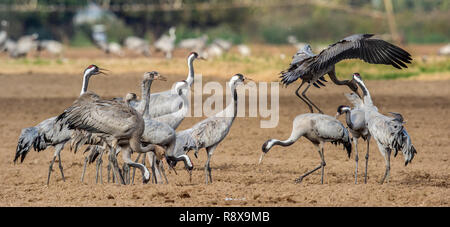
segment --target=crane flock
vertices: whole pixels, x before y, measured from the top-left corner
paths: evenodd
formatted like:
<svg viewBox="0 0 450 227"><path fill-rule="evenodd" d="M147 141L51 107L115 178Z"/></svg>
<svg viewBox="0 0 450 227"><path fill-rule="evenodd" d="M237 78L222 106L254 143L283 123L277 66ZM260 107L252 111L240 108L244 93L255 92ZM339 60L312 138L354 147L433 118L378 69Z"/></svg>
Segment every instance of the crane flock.
<svg viewBox="0 0 450 227"><path fill-rule="evenodd" d="M202 59L197 52L191 52L187 57L188 75L186 79L175 83L172 89L157 93L151 93L151 87L154 81L166 81L165 77L156 71L144 73L141 85L141 100L133 93L128 93L124 96L111 99L105 99L88 89L89 80L93 75L106 74L107 70L91 65L84 70L82 87L79 97L59 115L47 119L35 126L23 129L18 141L14 162L23 162L30 150L42 151L52 146L56 149L49 167L47 182L49 184L54 161L58 158L60 173L65 181L61 157L61 153L66 143L70 141L70 148L75 152L83 145L87 145L85 152L91 152L86 156L81 179L83 181L87 164L96 161L96 183L99 175L101 183L103 153L108 155L108 181L112 169L112 181L122 184L132 184L134 180L134 169L140 169L144 183L151 182L163 182L162 177L169 183L163 167L165 161L174 172L177 162L183 162L191 180L194 166L188 154L192 149L196 158L200 149L205 148L207 159L204 166L205 184L212 183L211 158L219 145L229 133L237 114L238 92L237 88L251 79L239 73L232 76L229 81L228 86L232 100L225 109L203 120L184 130L176 131L190 108L187 94L194 81L194 59ZM359 34L350 36L330 46L317 55L313 54L309 45L302 47L294 56L289 68L282 72L281 82L287 85L300 78L302 82L295 92L300 99L307 104L311 113L298 114L293 121L291 135L287 140L269 139L262 145L262 153L258 163L261 164L264 156L275 146L290 146L304 136L317 148L321 161L318 166L297 178L295 182L300 183L307 176L321 168L321 181L323 185L325 168L324 143L330 142L336 145L342 144L347 155L350 159L354 145L356 167L354 174L356 185L358 176L358 138L367 140L367 148L364 180L367 184L367 170L369 155L369 145L371 138L375 140L381 153L385 160L385 173L379 183L389 180L390 168L390 155L394 150L394 158L400 150L405 159L405 165L411 162L417 152L404 126L403 115L391 112L391 116L383 115L373 103L368 89L359 73L354 73L352 79L341 81L337 79L334 65L343 59L358 58L373 64L388 64L400 69L412 60L408 52L385 41L371 38L372 34ZM353 106L340 105L335 116L326 115L306 97L305 93L312 84L317 87L324 86L326 73L335 84L348 86L353 92L344 95ZM129 39L129 45L149 47L135 36ZM195 38L181 44L190 48L200 48ZM166 52L166 57L171 57L170 51L162 45L164 40L160 40L161 50ZM214 44L225 48L230 48L224 40L219 40ZM123 168L119 167L117 156L122 153ZM176 29L172 28L169 36L163 38L168 40L172 39ZM309 83L300 96L298 92L304 83ZM345 115L345 125L338 120L339 115ZM138 154L136 161L131 159L133 152ZM150 172L145 162L147 156ZM313 113L313 106L320 113ZM359 88L362 92L362 96L357 92ZM197 40L206 39L202 37Z"/></svg>

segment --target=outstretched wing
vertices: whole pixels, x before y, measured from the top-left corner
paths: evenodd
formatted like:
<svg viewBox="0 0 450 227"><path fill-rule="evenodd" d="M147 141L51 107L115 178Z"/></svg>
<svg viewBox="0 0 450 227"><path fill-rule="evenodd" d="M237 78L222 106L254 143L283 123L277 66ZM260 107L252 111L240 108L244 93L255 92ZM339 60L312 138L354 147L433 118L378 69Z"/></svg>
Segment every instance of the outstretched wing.
<svg viewBox="0 0 450 227"><path fill-rule="evenodd" d="M370 39L374 34L357 34L345 38L336 43L331 45L326 49L317 55L315 62L310 66L316 71L326 68L330 65L333 65L344 59L360 59L368 63L375 64L382 64L391 65L394 67L399 69L408 67L405 63L411 63L411 55L406 51L398 47L383 40L377 39Z"/></svg>

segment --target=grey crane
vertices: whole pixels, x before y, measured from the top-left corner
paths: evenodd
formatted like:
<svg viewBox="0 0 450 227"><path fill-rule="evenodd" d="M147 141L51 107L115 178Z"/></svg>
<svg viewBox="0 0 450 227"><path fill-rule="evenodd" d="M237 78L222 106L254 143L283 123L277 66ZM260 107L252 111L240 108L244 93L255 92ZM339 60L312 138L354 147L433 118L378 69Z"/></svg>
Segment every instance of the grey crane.
<svg viewBox="0 0 450 227"><path fill-rule="evenodd" d="M181 48L190 49L188 50L200 52L206 47L207 42L209 38L208 35L204 34L202 36L195 38L190 38L179 41L181 42L177 45Z"/></svg>
<svg viewBox="0 0 450 227"><path fill-rule="evenodd" d="M139 54L141 54L147 57L150 56L150 48L149 43L145 40L141 38L134 36L128 36L124 41L124 46L128 49Z"/></svg>
<svg viewBox="0 0 450 227"><path fill-rule="evenodd" d="M179 110L181 105L183 104L183 100L177 93L173 93L172 89L160 92L151 94L150 103L149 113L150 117L154 118L160 116L172 113ZM182 89L183 95L187 95L188 92L194 81L194 68L193 63L195 59L204 60L204 58L199 56L197 52L191 52L188 56L187 60L188 68L188 75L186 79L188 86ZM132 102L133 107L137 107L140 101Z"/></svg>
<svg viewBox="0 0 450 227"><path fill-rule="evenodd" d="M58 156L59 167L63 180L65 181L60 154L64 147L65 143L70 141L73 130L71 130L64 125L62 125L56 121L56 116L45 120L33 127L26 128L22 129L21 134L19 137L14 160L15 164L19 157L22 163L32 146L37 152L44 150L48 147L53 146L55 150L53 158L50 164L47 181L47 185L49 184L51 172L56 158ZM89 80L92 75L105 74L104 69L101 69L95 65L90 65L84 71L82 88L80 94L81 95L87 91Z"/></svg>
<svg viewBox="0 0 450 227"><path fill-rule="evenodd" d="M188 87L187 81L183 80L184 81L177 82L174 87L173 92L174 94L178 94L183 100L183 105L178 111L150 119L164 124L166 124L174 130L179 126L184 119L189 109L189 102L187 99L186 94L183 94L183 89ZM156 160L150 157L149 158L149 163L156 163L157 170L163 173L167 183L167 178L165 177L164 170L162 166L161 160ZM187 156L176 156L178 157L182 157L186 163L188 170L192 168L192 164L187 164L191 162ZM139 154L136 160L136 163L140 158L141 154ZM145 154L143 154L143 163L145 159ZM134 171L133 173L133 180L134 178Z"/></svg>
<svg viewBox="0 0 450 227"><path fill-rule="evenodd" d="M141 141L150 144L155 144L163 147L167 149L173 149L175 145L175 141L176 139L175 134L175 130L167 124L156 120L151 118L149 113L149 109L153 108L157 108L157 106L153 106L150 104L151 96L150 87L151 89L152 80L146 79L147 75L144 75L144 80L142 86L142 100L136 108L138 112L143 114L143 117L145 121L145 129ZM149 156L150 163L156 161ZM157 170L161 169L159 165L156 169ZM190 163L190 160L183 160L189 163ZM155 178L155 182L157 182L156 175L155 173ZM152 169L155 167L152 165Z"/></svg>
<svg viewBox="0 0 450 227"><path fill-rule="evenodd" d="M10 56L14 58L24 57L31 51L37 49L37 42L38 34L36 33L32 33L34 34L22 36L16 43L15 45L11 45L8 49Z"/></svg>
<svg viewBox="0 0 450 227"><path fill-rule="evenodd" d="M265 154L275 145L286 146L290 146L303 136L315 145L321 158L321 162L318 167L306 173L295 180L299 184L303 179L305 177L321 168L321 182L323 185L324 169L326 163L324 157L324 151L323 147L325 142L330 142L334 144L343 144L346 151L347 151L348 157L350 157L352 149L349 133L343 124L335 118L328 115L313 113L297 115L293 122L293 126L291 134L287 140L281 141L277 139L268 139L262 146L262 154L259 161L261 163Z"/></svg>
<svg viewBox="0 0 450 227"><path fill-rule="evenodd" d="M353 59L357 58L372 64L382 64L391 65L396 68L401 69L402 67L407 68L406 63L411 63L411 55L404 50L383 40L371 38L374 34L355 34L347 37L331 45L316 55L312 51L310 45L306 45L295 54L291 63L288 69L281 72L281 83L287 86L300 78L302 81L295 93L301 100L307 104L311 112L314 112L313 107L321 113L323 113L305 94L311 85L318 87L325 86L321 81L326 82L324 75L328 74L331 80L338 85L347 85L353 92L357 92L357 86L354 80L338 80L335 71L335 64L345 59ZM308 83L301 96L299 92L304 83Z"/></svg>
<svg viewBox="0 0 450 227"><path fill-rule="evenodd" d="M159 122L165 123L175 130L181 123L184 119L190 107L189 105L189 101L187 96L185 92L184 94L182 90L189 89L188 84L189 83L185 80L177 82L176 82L173 89L173 94L178 94L179 96L182 100L182 105L180 109L174 112L156 117L154 118L153 119Z"/></svg>
<svg viewBox="0 0 450 227"><path fill-rule="evenodd" d="M248 79L241 74L236 74L230 78L229 84L230 94L232 94L233 100L224 110L219 112L213 116L199 122L190 128L177 133L176 145L174 150L169 152L167 156L167 160L170 166L175 166L178 161L172 157L188 156L185 154L193 149L195 150L195 154L197 157L198 150L202 148L206 148L207 160L204 167L206 184L208 184L208 179L212 184L210 161L214 151L221 141L223 141L227 135L235 119L237 111L237 100L238 98L236 88L239 85L244 83Z"/></svg>
<svg viewBox="0 0 450 227"><path fill-rule="evenodd" d="M172 58L172 53L175 47L175 43L176 37L175 33L176 29L175 27L171 27L169 30L169 35L163 34L154 44L154 45L156 49L165 53L165 57L168 59Z"/></svg>
<svg viewBox="0 0 450 227"><path fill-rule="evenodd" d="M99 96L92 92L88 91L82 95L69 107L64 110L64 112L57 117L57 122L68 125L69 129L84 130L88 132L101 134L104 139L105 145L110 150L109 158L113 165L117 175L119 175L121 183L125 183L118 169L116 157L116 151L118 147L124 148L122 152L123 161L129 165L140 169L143 176L143 182L147 183L150 178L150 174L147 168L143 165L134 162L129 158L132 152L144 153L154 151L155 147L152 145L143 146L140 140L145 128L144 120L140 114L133 108L122 101L108 100L101 99ZM158 74L156 74L155 79L157 78Z"/></svg>
<svg viewBox="0 0 450 227"><path fill-rule="evenodd" d="M392 151L394 151L394 158L400 149L405 159L405 166L412 161L417 151L413 145L410 137L403 125L404 123L402 114L396 113L391 113L394 117L389 117L379 113L372 100L370 94L359 73L354 73L353 78L357 83L363 92L363 99L364 103L362 107L365 113L365 119L370 134L377 143L380 152L383 156L386 164L385 173L380 182L382 184L389 177L390 167L390 156Z"/></svg>
<svg viewBox="0 0 450 227"><path fill-rule="evenodd" d="M359 157L358 156L358 150L357 146L359 137L368 142L367 143L367 149L365 158L366 162L364 180L365 183L367 183L367 170L369 155L370 138L370 134L365 120L365 113L362 107L363 103L359 96L354 93L349 94L345 94L348 100L353 103L353 109L348 106L342 105L338 107L336 117L341 116L339 115L345 114L346 118L346 123L352 136L352 140L355 147L355 161L356 165L355 170L355 184L357 184L358 164Z"/></svg>
<svg viewBox="0 0 450 227"><path fill-rule="evenodd" d="M62 43L55 40L41 40L43 41L38 41L38 44L37 49L39 52L44 50L50 53L55 56L60 57L62 56L63 49L63 45Z"/></svg>

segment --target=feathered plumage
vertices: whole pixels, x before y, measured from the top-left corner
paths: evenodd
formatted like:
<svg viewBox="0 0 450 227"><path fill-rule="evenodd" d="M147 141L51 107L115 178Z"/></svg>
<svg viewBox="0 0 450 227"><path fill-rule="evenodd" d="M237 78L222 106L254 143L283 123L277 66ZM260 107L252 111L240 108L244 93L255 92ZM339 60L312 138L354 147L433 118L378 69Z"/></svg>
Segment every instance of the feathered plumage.
<svg viewBox="0 0 450 227"><path fill-rule="evenodd" d="M316 87L325 86L321 81L326 82L324 75L328 74L331 80L338 85L347 85L353 92L357 92L357 86L353 80L338 80L335 71L335 64L346 59L360 59L368 63L375 64L382 64L391 65L397 69L407 68L406 63L411 63L411 55L406 51L398 47L383 40L371 38L374 34L355 34L347 37L331 45L316 55L312 51L310 46L306 45L295 54L292 61L287 70L281 72L281 84L287 86L300 78L303 81L296 91L297 96L308 105L311 112L313 112L313 106L321 113L323 113L313 102L306 97L305 93L311 85ZM309 83L300 97L299 91L301 87L305 83Z"/></svg>
<svg viewBox="0 0 450 227"><path fill-rule="evenodd" d="M405 161L405 166L412 161L417 152L412 143L410 138L403 125L403 116L398 113L393 113L393 117L386 116L378 112L371 99L370 93L362 80L361 76L357 72L353 76L363 91L364 97L364 103L363 108L365 113L365 117L370 134L376 141L379 149L386 161L386 169L385 174L381 181L382 184L389 175L390 169L390 155L393 150L394 152L394 157L397 155L398 151L402 151Z"/></svg>

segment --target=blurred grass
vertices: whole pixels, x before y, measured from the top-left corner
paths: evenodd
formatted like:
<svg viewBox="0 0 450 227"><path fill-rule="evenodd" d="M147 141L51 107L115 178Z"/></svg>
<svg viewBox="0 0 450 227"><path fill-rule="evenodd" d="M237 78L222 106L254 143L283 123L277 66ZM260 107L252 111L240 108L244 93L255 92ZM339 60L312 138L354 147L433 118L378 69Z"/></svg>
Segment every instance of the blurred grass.
<svg viewBox="0 0 450 227"><path fill-rule="evenodd" d="M97 57L89 57L91 53L95 53L96 49L88 49L92 52L73 58L64 59L35 57L32 53L28 58L12 59L5 56L0 56L0 75L10 75L27 73L40 74L61 74L80 75L89 64L96 64L101 67L109 69L114 74L134 73L139 76L148 71L155 70L167 75L186 75L188 71L184 52L169 60L158 57L145 58L141 57L126 57L122 58L101 56ZM289 46L269 46L253 45L251 57L244 57L238 54L235 48L220 57L206 61L198 61L194 63L196 73L211 77L227 79L237 73L241 73L255 80L260 81L274 82L279 81L280 72L288 67L291 60L290 54L295 51ZM379 65L369 64L359 60L348 60L342 61L336 65L336 73L340 79L350 79L353 72L359 72L364 79L372 80L411 79L417 78L424 79L428 76L439 79L450 79L450 57L434 56L425 57L413 56L413 62L405 69L399 70L388 65Z"/></svg>

